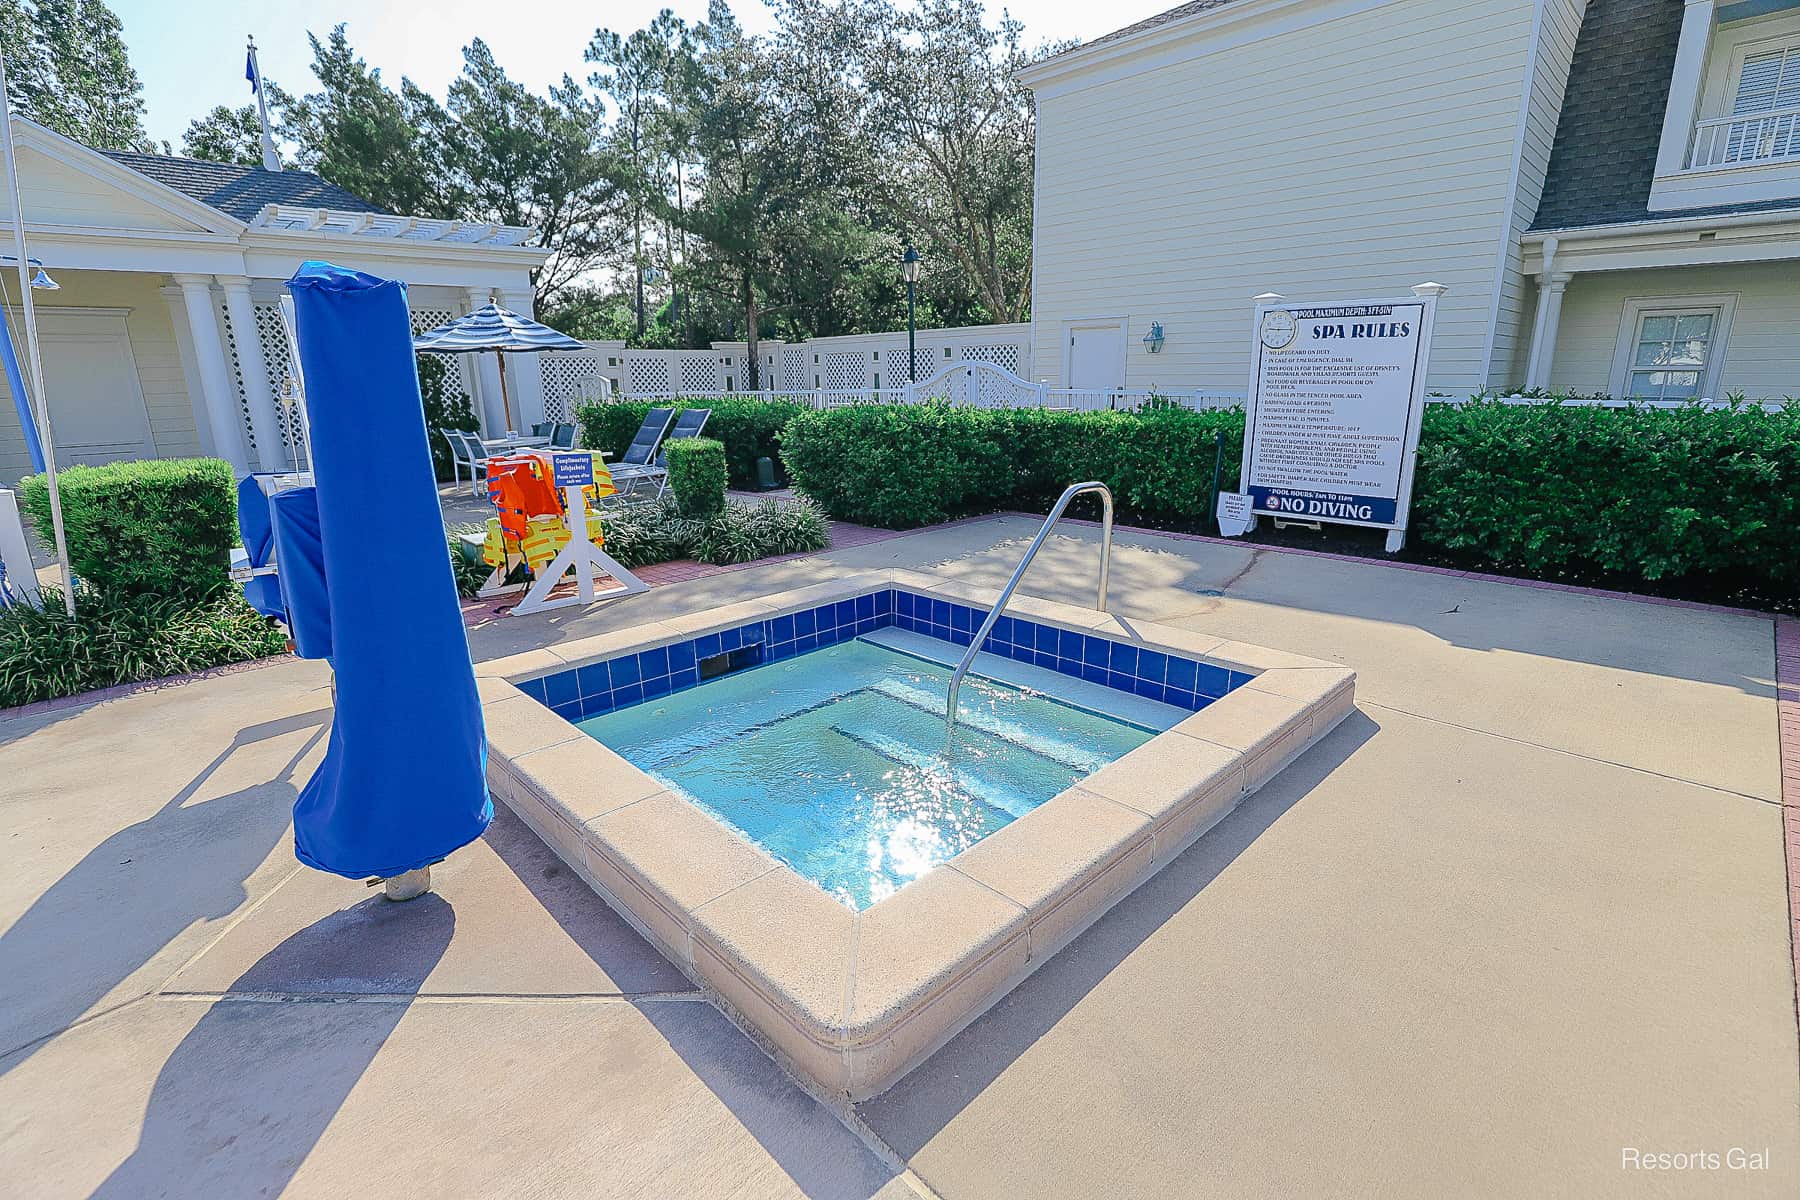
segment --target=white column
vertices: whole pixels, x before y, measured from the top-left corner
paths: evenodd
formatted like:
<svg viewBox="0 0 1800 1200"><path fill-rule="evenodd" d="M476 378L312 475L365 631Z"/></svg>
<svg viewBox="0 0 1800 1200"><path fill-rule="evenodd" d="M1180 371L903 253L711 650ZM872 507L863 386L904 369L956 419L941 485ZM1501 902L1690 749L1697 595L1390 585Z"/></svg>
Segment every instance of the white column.
<svg viewBox="0 0 1800 1200"><path fill-rule="evenodd" d="M210 275L178 274L173 277L180 290L186 313L189 334L194 351L199 388L204 400L216 453L230 462L237 472L247 475L251 470L236 398L212 297Z"/></svg>
<svg viewBox="0 0 1800 1200"><path fill-rule="evenodd" d="M547 420L542 374L542 355L533 353L508 355L506 364L511 400L517 428L525 431L535 424ZM534 317L533 294L530 290L502 291L498 301L502 307L523 317Z"/></svg>
<svg viewBox="0 0 1800 1200"><path fill-rule="evenodd" d="M496 353L479 353L468 356L479 414L484 436L497 437L508 431L502 395ZM470 312L474 311L490 302L489 289L472 287L466 291ZM516 415L512 427L517 428Z"/></svg>
<svg viewBox="0 0 1800 1200"><path fill-rule="evenodd" d="M1698 112L1715 15L1716 0L1687 0L1677 51L1671 75L1671 83L1663 124L1655 172L1659 178L1685 170Z"/></svg>
<svg viewBox="0 0 1800 1200"><path fill-rule="evenodd" d="M279 419L252 305L249 278L242 276L219 276L227 311L236 341L237 354L253 431L259 468L267 472L283 470L287 466Z"/></svg>
<svg viewBox="0 0 1800 1200"><path fill-rule="evenodd" d="M220 453L213 440L210 418L205 401L181 292L178 287L168 286L159 289L168 306L172 328L174 333L183 380L188 391L190 407L200 453L209 457L219 457Z"/></svg>
<svg viewBox="0 0 1800 1200"><path fill-rule="evenodd" d="M1525 386L1529 388L1549 388L1556 342L1565 290L1573 275L1566 272L1554 272L1541 283Z"/></svg>

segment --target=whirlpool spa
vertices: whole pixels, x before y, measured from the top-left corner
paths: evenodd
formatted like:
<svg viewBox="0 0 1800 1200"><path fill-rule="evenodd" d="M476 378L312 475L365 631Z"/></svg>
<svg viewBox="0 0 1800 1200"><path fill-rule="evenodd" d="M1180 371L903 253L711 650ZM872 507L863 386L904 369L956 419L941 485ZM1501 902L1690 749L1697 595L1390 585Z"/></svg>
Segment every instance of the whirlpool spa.
<svg viewBox="0 0 1800 1200"><path fill-rule="evenodd" d="M862 575L482 665L491 792L514 810L613 908L694 980L731 1019L822 1092L856 1101L878 1093L934 1051L1342 720L1354 706L1355 673L1341 665L1022 596L1010 598L973 657L963 660L1001 594L907 571Z"/></svg>

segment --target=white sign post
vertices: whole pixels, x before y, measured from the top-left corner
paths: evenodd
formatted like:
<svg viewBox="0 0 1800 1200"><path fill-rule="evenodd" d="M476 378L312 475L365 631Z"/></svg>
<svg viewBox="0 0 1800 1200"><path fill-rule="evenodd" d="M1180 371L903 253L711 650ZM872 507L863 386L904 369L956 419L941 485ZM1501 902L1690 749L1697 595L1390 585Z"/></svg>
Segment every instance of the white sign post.
<svg viewBox="0 0 1800 1200"><path fill-rule="evenodd" d="M1240 492L1250 495L1252 518L1263 513L1295 520L1331 522L1388 530L1386 551L1397 552L1404 544L1425 394L1425 381L1437 299L1447 288L1422 283L1410 298L1323 304L1285 302L1278 297L1259 297Z"/></svg>

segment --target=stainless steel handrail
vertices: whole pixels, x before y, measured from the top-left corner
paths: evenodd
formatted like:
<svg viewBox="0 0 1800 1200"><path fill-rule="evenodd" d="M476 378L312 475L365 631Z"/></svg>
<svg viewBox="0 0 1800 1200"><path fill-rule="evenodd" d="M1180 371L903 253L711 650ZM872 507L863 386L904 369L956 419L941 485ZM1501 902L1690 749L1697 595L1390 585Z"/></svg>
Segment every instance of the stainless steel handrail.
<svg viewBox="0 0 1800 1200"><path fill-rule="evenodd" d="M1071 485L1059 498L995 604L980 627L954 672L948 688L946 715L947 728L956 724L957 701L961 682L1038 551L1072 499L1088 491L1098 491L1103 501L1103 526L1096 610L1106 612L1114 511L1114 501L1109 487L1098 480Z"/></svg>

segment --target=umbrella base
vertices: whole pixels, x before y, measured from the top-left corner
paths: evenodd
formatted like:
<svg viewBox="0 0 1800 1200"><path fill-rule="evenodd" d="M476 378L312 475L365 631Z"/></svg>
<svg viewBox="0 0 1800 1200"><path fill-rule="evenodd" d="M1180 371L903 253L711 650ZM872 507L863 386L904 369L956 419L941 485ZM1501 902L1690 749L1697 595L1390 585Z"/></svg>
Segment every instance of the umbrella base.
<svg viewBox="0 0 1800 1200"><path fill-rule="evenodd" d="M391 901L403 901L413 899L431 891L431 869L428 865L384 880L384 897Z"/></svg>

